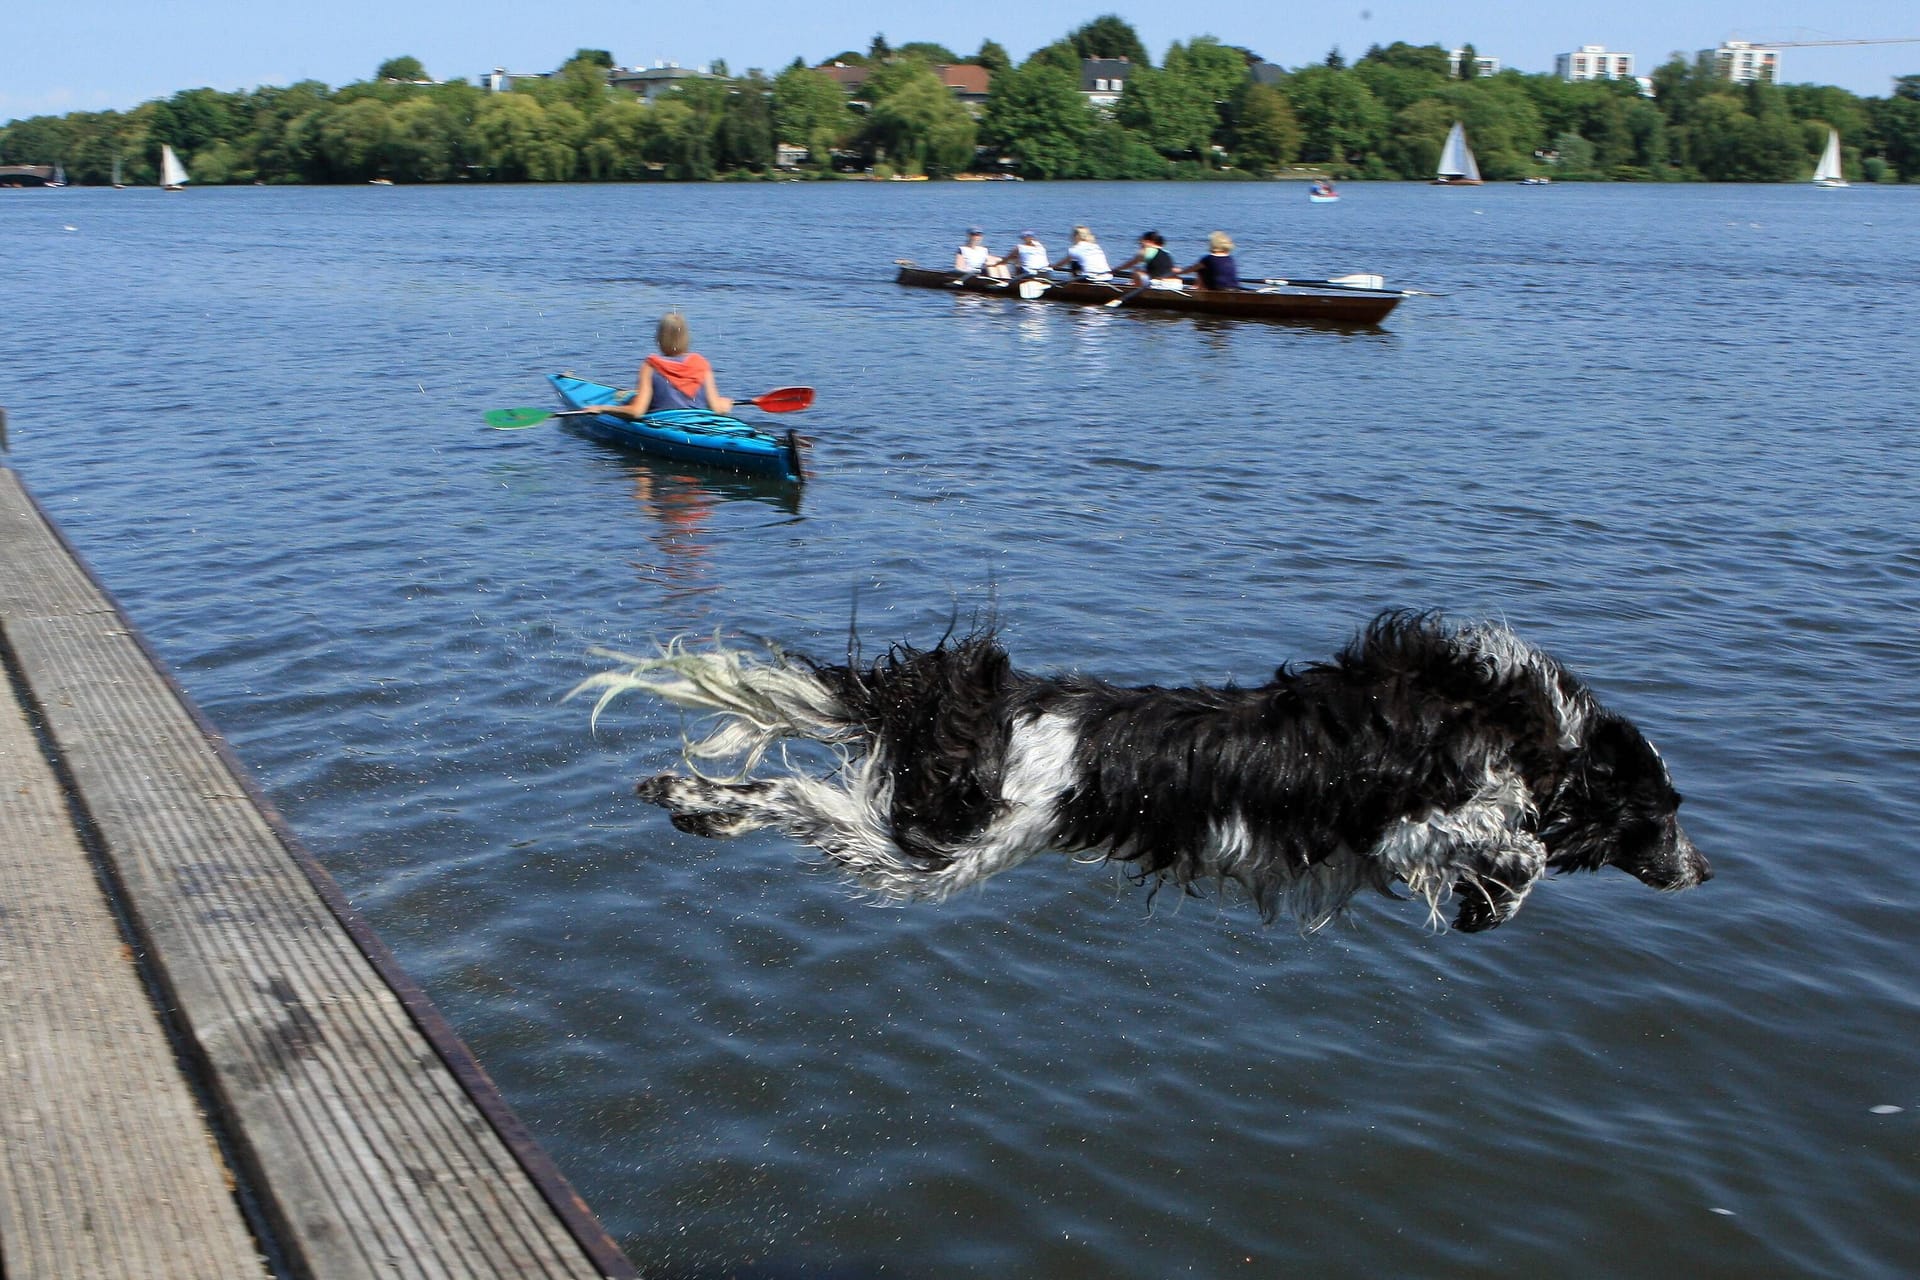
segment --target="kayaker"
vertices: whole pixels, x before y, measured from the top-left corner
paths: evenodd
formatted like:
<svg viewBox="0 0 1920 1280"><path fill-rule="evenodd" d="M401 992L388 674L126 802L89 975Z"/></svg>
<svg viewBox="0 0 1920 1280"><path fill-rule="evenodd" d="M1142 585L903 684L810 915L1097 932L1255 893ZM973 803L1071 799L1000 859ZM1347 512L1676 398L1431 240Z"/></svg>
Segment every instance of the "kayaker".
<svg viewBox="0 0 1920 1280"><path fill-rule="evenodd" d="M1238 290L1242 288L1234 255L1234 241L1223 231L1213 231L1209 237L1210 253L1185 270L1182 274L1195 276L1198 287L1209 290Z"/></svg>
<svg viewBox="0 0 1920 1280"><path fill-rule="evenodd" d="M1139 237L1139 252L1113 269L1117 273L1134 268L1133 277L1136 286L1160 289L1179 289L1184 287L1174 260L1165 248L1165 239L1158 231L1148 230Z"/></svg>
<svg viewBox="0 0 1920 1280"><path fill-rule="evenodd" d="M703 409L719 414L729 414L734 401L718 393L713 372L706 358L690 351L687 322L680 312L669 312L660 319L655 339L660 353L647 356L636 375L634 396L625 404L583 406L636 420L651 411L678 409Z"/></svg>
<svg viewBox="0 0 1920 1280"><path fill-rule="evenodd" d="M984 231L977 226L968 229L966 240L956 253L954 270L968 275L986 274L997 277L1003 277L1007 274L1003 265L1004 260L991 254L984 241Z"/></svg>
<svg viewBox="0 0 1920 1280"><path fill-rule="evenodd" d="M1031 276L1046 274L1050 268L1050 262L1044 246L1032 230L1022 232L1019 240L1003 260L1017 259L1021 274Z"/></svg>
<svg viewBox="0 0 1920 1280"><path fill-rule="evenodd" d="M1110 279L1112 272L1105 254L1089 227L1082 225L1072 229L1070 246L1064 257L1051 265L1052 269L1070 270L1075 277L1088 280L1104 281Z"/></svg>

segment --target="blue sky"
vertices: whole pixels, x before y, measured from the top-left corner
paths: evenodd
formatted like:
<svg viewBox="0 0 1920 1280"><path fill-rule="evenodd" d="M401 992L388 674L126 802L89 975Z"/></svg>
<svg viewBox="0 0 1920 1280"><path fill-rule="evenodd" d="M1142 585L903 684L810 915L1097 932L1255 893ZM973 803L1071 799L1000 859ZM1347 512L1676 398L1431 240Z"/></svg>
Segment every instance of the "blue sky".
<svg viewBox="0 0 1920 1280"><path fill-rule="evenodd" d="M1920 7L1911 0L1736 0L1628 0L1543 4L1535 0L1349 0L1286 7L1269 0L1212 0L1191 10L1169 3L972 0L845 8L777 0L694 0L669 19L669 5L623 0L338 0L292 4L254 0L7 0L0 22L0 120L79 110L122 109L187 88L249 89L310 78L336 86L369 76L386 57L411 53L439 78L475 78L496 65L526 71L552 69L579 47L606 48L625 66L672 60L688 66L723 57L735 72L758 66L774 72L798 55L812 62L850 47L864 50L877 30L894 43L932 39L967 55L991 37L1019 58L1101 13L1117 12L1134 24L1157 62L1171 41L1208 33L1291 67L1318 60L1337 44L1351 59L1373 43L1471 43L1520 71L1550 72L1554 55L1591 42L1636 54L1643 74L1678 49L1691 52L1729 38L1794 40L1920 36ZM1788 50L1783 78L1841 85L1860 94L1886 95L1894 75L1920 72L1920 43Z"/></svg>

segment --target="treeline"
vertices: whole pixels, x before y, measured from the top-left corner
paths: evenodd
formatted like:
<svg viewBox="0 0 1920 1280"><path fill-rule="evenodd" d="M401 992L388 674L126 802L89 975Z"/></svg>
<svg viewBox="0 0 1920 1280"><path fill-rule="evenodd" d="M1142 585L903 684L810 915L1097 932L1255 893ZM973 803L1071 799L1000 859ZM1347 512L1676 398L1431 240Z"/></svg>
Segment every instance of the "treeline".
<svg viewBox="0 0 1920 1280"><path fill-rule="evenodd" d="M1155 66L1129 23L1110 15L1090 22L1017 64L991 39L968 57L927 41L892 47L882 38L824 61L866 67L871 75L855 95L800 59L772 78L759 71L686 79L650 106L606 80L615 60L604 50L581 50L549 78L521 78L503 94L458 81L435 85L415 58L392 58L369 80L334 89L315 81L235 93L196 88L128 110L35 117L0 127L0 164L64 164L70 183L108 183L118 161L123 182L153 183L161 144L171 144L198 183L541 181L699 180L775 173L779 143L806 149L796 172L813 177L845 171L939 175L1002 169L1035 179L1261 176L1301 164L1344 178L1429 178L1451 122L1462 120L1488 179L1791 181L1807 177L1831 127L1842 135L1849 175L1871 181L1920 181L1920 75L1902 77L1887 98L1863 98L1833 86L1731 84L1678 56L1653 72L1651 99L1632 81L1573 83L1509 70L1490 77L1454 78L1440 46L1376 45L1349 66L1336 50L1320 64L1279 71L1247 49L1204 36L1173 44ZM1079 89L1082 58L1129 58L1131 72L1116 103L1097 109ZM986 103L970 108L945 87L933 68L968 62L993 73Z"/></svg>

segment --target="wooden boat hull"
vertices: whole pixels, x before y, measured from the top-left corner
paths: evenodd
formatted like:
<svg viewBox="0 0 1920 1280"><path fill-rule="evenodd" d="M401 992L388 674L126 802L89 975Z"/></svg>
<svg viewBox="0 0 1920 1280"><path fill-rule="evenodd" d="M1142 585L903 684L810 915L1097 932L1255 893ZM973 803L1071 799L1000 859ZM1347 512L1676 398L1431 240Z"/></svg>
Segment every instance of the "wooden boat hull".
<svg viewBox="0 0 1920 1280"><path fill-rule="evenodd" d="M605 414L564 418L565 424L595 440L640 450L653 456L799 484L804 480L799 438L793 430L775 436L735 417L692 412L685 414L650 415L637 420ZM613 387L565 374L551 374L548 379L567 408L619 402L627 397Z"/></svg>
<svg viewBox="0 0 1920 1280"><path fill-rule="evenodd" d="M1350 290L1304 291L1275 287L1235 291L1149 289L1137 292L1130 281L1100 282L1057 280L1038 294L1038 300L1101 306L1121 297L1120 310L1148 310L1358 326L1379 324L1401 301L1398 294ZM1013 282L976 275L969 278L953 271L901 266L895 282L904 286L972 292L1015 298L1023 297Z"/></svg>

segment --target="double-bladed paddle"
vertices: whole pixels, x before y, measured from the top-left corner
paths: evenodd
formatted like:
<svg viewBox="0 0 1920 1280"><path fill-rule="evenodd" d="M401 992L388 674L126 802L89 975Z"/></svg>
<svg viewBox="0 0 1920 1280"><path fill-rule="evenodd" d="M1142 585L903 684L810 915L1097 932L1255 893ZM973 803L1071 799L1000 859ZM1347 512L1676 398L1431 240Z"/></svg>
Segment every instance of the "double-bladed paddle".
<svg viewBox="0 0 1920 1280"><path fill-rule="evenodd" d="M487 425L495 429L512 430L529 428L557 418L594 415L604 410L578 409L552 411L529 407L489 410L484 416ZM810 407L816 395L812 387L783 387L739 402L753 405L764 412L777 413L800 411Z"/></svg>

